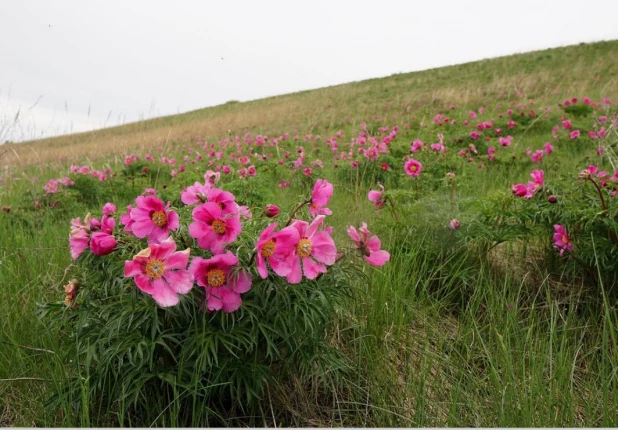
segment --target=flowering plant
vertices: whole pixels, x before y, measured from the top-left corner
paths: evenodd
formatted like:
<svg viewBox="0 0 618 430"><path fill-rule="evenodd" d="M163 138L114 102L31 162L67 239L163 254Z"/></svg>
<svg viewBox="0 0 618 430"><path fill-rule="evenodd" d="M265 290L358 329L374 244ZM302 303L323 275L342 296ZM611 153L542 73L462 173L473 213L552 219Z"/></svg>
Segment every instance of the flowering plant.
<svg viewBox="0 0 618 430"><path fill-rule="evenodd" d="M153 195L139 197L121 213L111 202L104 206L101 221L90 215L72 220L69 241L73 263L66 271L72 277L63 302L46 306L48 312L56 312L54 323L67 333L72 347L69 353L80 363L92 363L88 375L92 390L99 390L110 403L127 398L127 393L134 395L130 404L139 409L153 391L167 394L181 389L207 403L237 400L244 405L260 398L265 384L277 378L314 375L316 368L324 370L320 377L327 378L346 369L345 357L327 342L325 334L335 317L335 311L351 290L354 262L337 249L328 220L331 211L328 207L334 188L328 181L319 178L310 197L299 204L287 219L271 207L255 215L232 194L207 181L189 186L180 193L184 206L175 207ZM390 257L364 223L358 232L351 226L349 230L354 245L349 248L363 265L383 266ZM62 395L75 396L83 388L77 380L65 387Z"/></svg>

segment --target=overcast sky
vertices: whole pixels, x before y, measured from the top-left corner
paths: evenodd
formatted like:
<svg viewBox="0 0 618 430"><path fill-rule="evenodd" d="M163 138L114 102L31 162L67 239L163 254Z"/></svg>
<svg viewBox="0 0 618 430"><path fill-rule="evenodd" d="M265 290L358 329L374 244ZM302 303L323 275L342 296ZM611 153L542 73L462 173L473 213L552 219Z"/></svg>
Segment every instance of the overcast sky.
<svg viewBox="0 0 618 430"><path fill-rule="evenodd" d="M211 106L231 100L242 101L398 73L426 69L533 50L594 41L618 39L618 0L510 1L482 0L368 1L294 1L290 0L204 1L112 0L101 1L65 0L0 0L0 140L19 140L85 130Z"/></svg>

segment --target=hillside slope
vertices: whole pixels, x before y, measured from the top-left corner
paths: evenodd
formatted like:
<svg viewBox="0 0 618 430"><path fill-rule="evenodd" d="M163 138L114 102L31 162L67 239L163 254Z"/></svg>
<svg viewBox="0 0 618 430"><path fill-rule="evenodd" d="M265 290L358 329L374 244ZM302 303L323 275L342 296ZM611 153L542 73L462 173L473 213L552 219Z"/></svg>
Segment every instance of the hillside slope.
<svg viewBox="0 0 618 430"><path fill-rule="evenodd" d="M344 123L360 122L368 116L381 112L388 106L390 115L432 114L453 104L476 106L487 100L506 102L521 99L550 102L572 94L593 96L618 94L618 40L544 50L417 72L400 74L246 102L229 102L222 105L105 129L22 143L4 145L0 151L0 168L35 163L43 163L65 156L99 155L116 152L134 151L168 142L223 135L227 132L288 130L297 129L301 132L314 132L339 126Z"/></svg>

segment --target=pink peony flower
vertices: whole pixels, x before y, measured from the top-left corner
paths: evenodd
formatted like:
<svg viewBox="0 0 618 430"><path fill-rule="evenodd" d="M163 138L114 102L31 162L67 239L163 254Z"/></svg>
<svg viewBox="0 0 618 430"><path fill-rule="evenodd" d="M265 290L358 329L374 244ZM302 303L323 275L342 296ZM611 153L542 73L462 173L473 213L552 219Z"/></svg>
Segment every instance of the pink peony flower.
<svg viewBox="0 0 618 430"><path fill-rule="evenodd" d="M459 220L457 219L453 219L449 221L449 228L452 230L458 230L461 226L461 224Z"/></svg>
<svg viewBox="0 0 618 430"><path fill-rule="evenodd" d="M544 144L545 152L548 156L549 155L553 152L553 146L548 142Z"/></svg>
<svg viewBox="0 0 618 430"><path fill-rule="evenodd" d="M291 270L287 277L288 282L295 284L301 281L303 272L308 279L314 279L321 273L326 273L326 265L331 265L335 263L337 252L335 244L328 231L317 231L320 226L324 221L325 215L318 215L309 226L308 222L296 220L292 223L291 227L295 228L298 232L298 242L294 244L294 249L292 254L288 258L288 264ZM302 263L302 273L301 270L301 261Z"/></svg>
<svg viewBox="0 0 618 430"><path fill-rule="evenodd" d="M278 232L273 233L278 223L273 223L263 230L256 244L257 254L257 264L258 272L263 279L268 278L268 271L266 265L267 261L278 276L286 276L290 273L291 269L287 261L290 256L294 251L296 244L300 241L298 230L291 226L285 228Z"/></svg>
<svg viewBox="0 0 618 430"><path fill-rule="evenodd" d="M280 209L277 205L267 204L264 210L264 215L270 218L275 217L279 214L280 210Z"/></svg>
<svg viewBox="0 0 618 430"><path fill-rule="evenodd" d="M377 209L382 208L385 204L385 199L383 198L384 188L381 184L377 184L381 189L381 191L374 190L370 190L368 194L368 200L374 203L374 207Z"/></svg>
<svg viewBox="0 0 618 430"><path fill-rule="evenodd" d="M186 188L181 192L181 201L186 205L190 205L199 203L203 203L207 201L207 197L208 192L212 187L208 181L203 185L196 181L193 185Z"/></svg>
<svg viewBox="0 0 618 430"><path fill-rule="evenodd" d="M560 249L560 255L562 256L565 251L573 252L573 247L569 236L566 231L565 227L562 225L554 225L555 232L553 236L554 243L553 246L555 248Z"/></svg>
<svg viewBox="0 0 618 430"><path fill-rule="evenodd" d="M90 248L93 254L100 256L108 255L116 249L117 241L113 235L113 231L115 226L115 220L111 217L105 214L101 220L99 231L93 232L90 238Z"/></svg>
<svg viewBox="0 0 618 430"><path fill-rule="evenodd" d="M242 303L241 294L250 290L252 281L251 275L246 271L242 270L238 270L238 259L229 251L224 254L216 255L209 259L204 259L200 257L195 257L190 264L189 269L196 281L198 285L204 287L206 291L207 308L209 311L220 310L229 313L236 311Z"/></svg>
<svg viewBox="0 0 618 430"><path fill-rule="evenodd" d="M562 120L562 125L563 129L568 130L570 130L572 128L572 124L570 120L564 120L563 122Z"/></svg>
<svg viewBox="0 0 618 430"><path fill-rule="evenodd" d="M136 198L136 207L129 212L129 217L133 222L129 225L129 221L125 225L125 229L130 228L135 237L142 238L148 237L148 243L155 242L159 243L169 237L169 230L176 230L179 226L179 218L177 212L169 210L170 202L165 207L161 200L152 196L145 197L141 196ZM128 220L125 216L124 220Z"/></svg>
<svg viewBox="0 0 618 430"><path fill-rule="evenodd" d="M116 213L117 209L115 205L112 203L109 202L105 204L102 209L103 215L105 215L109 216L115 213Z"/></svg>
<svg viewBox="0 0 618 430"><path fill-rule="evenodd" d="M353 226L349 226L347 230L349 236L353 241L365 260L371 265L376 266L383 266L390 258L390 254L386 251L380 250L381 244L379 238L375 235L371 236L371 233L367 230L367 225L364 221L358 231Z"/></svg>
<svg viewBox="0 0 618 430"><path fill-rule="evenodd" d="M214 254L220 254L224 252L226 244L234 241L242 230L239 213L234 207L234 211L227 211L223 209L216 202L207 202L193 209L192 216L194 222L189 225L189 232L192 238L197 239L199 247L209 250Z"/></svg>
<svg viewBox="0 0 618 430"><path fill-rule="evenodd" d="M89 212L82 222L79 217L71 220L71 229L69 235L69 240L70 252L73 260L76 260L88 247L90 232L90 221L91 217Z"/></svg>
<svg viewBox="0 0 618 430"><path fill-rule="evenodd" d="M570 139L575 139L579 137L580 135L580 131L578 130L573 130L569 135Z"/></svg>
<svg viewBox="0 0 618 430"><path fill-rule="evenodd" d="M309 209L311 216L314 218L319 215L331 215L332 211L324 206L328 205L334 190L333 185L325 179L318 179L315 183L311 198L311 201Z"/></svg>
<svg viewBox="0 0 618 430"><path fill-rule="evenodd" d="M418 177L422 169L422 164L418 161L413 159L409 159L405 164L404 166L404 170L408 176Z"/></svg>
<svg viewBox="0 0 618 430"><path fill-rule="evenodd" d="M188 249L176 252L176 244L172 238L168 237L159 244L152 243L145 249L141 251L130 261L125 262L124 277L133 277L138 288L143 292L149 295L162 307L167 307L175 305L179 302L178 294L186 294L192 289L194 277L192 273L186 269L188 263L190 250Z"/></svg>

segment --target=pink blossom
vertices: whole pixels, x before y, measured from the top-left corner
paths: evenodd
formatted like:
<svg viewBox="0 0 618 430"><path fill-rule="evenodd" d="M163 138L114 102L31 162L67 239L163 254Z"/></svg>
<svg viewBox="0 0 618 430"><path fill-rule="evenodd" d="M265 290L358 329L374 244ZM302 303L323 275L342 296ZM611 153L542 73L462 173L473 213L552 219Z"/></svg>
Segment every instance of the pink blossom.
<svg viewBox="0 0 618 430"><path fill-rule="evenodd" d="M553 236L554 243L553 246L555 248L560 249L560 255L562 256L565 251L573 252L573 246L571 242L570 238L566 231L566 228L562 225L554 225L555 232Z"/></svg>
<svg viewBox="0 0 618 430"><path fill-rule="evenodd" d="M209 186L209 188L210 188L216 184L220 179L220 172L215 172L211 170L207 170L204 176L205 182L205 186ZM223 172L225 173L229 173L229 167L227 166L225 167L228 167L228 172Z"/></svg>
<svg viewBox="0 0 618 430"><path fill-rule="evenodd" d="M449 221L449 228L452 230L458 230L461 226L461 224L459 220L457 219L453 219Z"/></svg>
<svg viewBox="0 0 618 430"><path fill-rule="evenodd" d="M579 137L580 135L580 131L578 130L573 130L569 135L570 139L575 139Z"/></svg>
<svg viewBox="0 0 618 430"><path fill-rule="evenodd" d="M297 220L292 223L291 227L295 228L298 232L299 241L294 246L294 251L288 258L288 263L291 269L287 277L288 282L295 284L301 281L303 272L308 279L314 279L321 273L326 273L326 265L333 265L336 259L337 253L335 244L329 233L324 230L318 231L318 229L324 221L325 215L318 215L310 225L304 221ZM301 261L302 263L302 273L301 270Z"/></svg>
<svg viewBox="0 0 618 430"><path fill-rule="evenodd" d="M152 196L140 196L136 198L136 208L132 209L129 214L129 218L133 221L130 225L131 232L138 238L148 238L148 242L161 242L169 236L169 230L176 230L179 226L179 219L178 214L174 211L169 210L170 202L165 207L161 200ZM127 222L125 230L130 227Z"/></svg>
<svg viewBox="0 0 618 430"><path fill-rule="evenodd" d="M371 233L367 230L367 225L364 221L358 231L353 226L349 226L347 230L348 234L365 260L371 265L376 266L382 266L390 259L390 255L387 251L381 250L380 251L381 245L379 238L375 235L371 236Z"/></svg>
<svg viewBox="0 0 618 430"><path fill-rule="evenodd" d="M217 203L209 201L193 209L192 216L194 222L189 225L189 232L192 238L197 239L199 247L209 250L214 254L220 254L224 252L225 245L235 240L242 230L238 210L231 211L227 211L221 208Z"/></svg>
<svg viewBox="0 0 618 430"><path fill-rule="evenodd" d="M279 214L280 210L279 206L271 204L267 204L264 210L264 215L267 217L271 218L275 217Z"/></svg>
<svg viewBox="0 0 618 430"><path fill-rule="evenodd" d="M545 152L548 156L549 155L553 152L553 146L548 142L544 144Z"/></svg>
<svg viewBox="0 0 618 430"><path fill-rule="evenodd" d="M175 306L179 301L178 295L187 293L192 289L194 277L192 273L186 269L188 263L190 251L189 249L176 252L176 244L172 238L168 237L159 244L152 243L145 249L141 251L131 260L125 262L124 277L133 277L138 288L143 292L149 295L162 307Z"/></svg>
<svg viewBox="0 0 618 430"><path fill-rule="evenodd" d="M111 217L107 215L104 215L101 220L100 226L99 230L92 233L90 239L90 248L93 254L100 256L108 255L116 249L117 241L113 235L113 231L115 226L115 220Z"/></svg>
<svg viewBox="0 0 618 430"><path fill-rule="evenodd" d="M293 253L296 245L300 241L298 230L291 226L285 228L278 232L272 233L277 226L277 223L273 223L263 230L256 244L257 254L257 266L260 276L265 280L268 276L268 272L266 262L268 262L276 274L280 276L286 276L290 273L291 269L287 260Z"/></svg>
<svg viewBox="0 0 618 430"><path fill-rule="evenodd" d="M204 287L206 291L207 308L209 311L222 310L227 313L235 312L242 303L241 294L250 290L252 282L252 276L246 271L242 270L238 270L238 259L229 250L224 254L216 255L210 259L206 259L199 257L195 257L190 264L189 269L196 281L198 285Z"/></svg>
<svg viewBox="0 0 618 430"><path fill-rule="evenodd" d="M71 227L69 235L69 240L70 252L73 260L76 260L88 247L90 232L90 221L91 217L89 212L82 222L79 217L71 220Z"/></svg>
<svg viewBox="0 0 618 430"><path fill-rule="evenodd" d="M422 165L419 161L412 159L410 159L405 163L404 168L405 173L409 176L418 177L420 173L422 170Z"/></svg>
<svg viewBox="0 0 618 430"><path fill-rule="evenodd" d="M570 120L564 120L563 119L562 124L563 129L568 130L570 130L572 128L572 124Z"/></svg>
<svg viewBox="0 0 618 430"><path fill-rule="evenodd" d="M370 190L368 194L368 200L374 203L374 207L377 209L382 208L385 204L385 200L383 197L384 189L383 185L379 184L377 185L380 187L381 191L374 190Z"/></svg>
<svg viewBox="0 0 618 430"><path fill-rule="evenodd" d="M311 198L309 210L312 217L314 218L318 215L331 215L332 211L326 207L329 203L331 197L334 191L333 185L325 179L318 179L315 183Z"/></svg>
<svg viewBox="0 0 618 430"><path fill-rule="evenodd" d="M415 153L422 149L423 149L424 145L422 141L417 139L418 140L413 141L411 148L411 152Z"/></svg>
<svg viewBox="0 0 618 430"><path fill-rule="evenodd" d="M109 202L105 204L102 209L103 215L111 216L112 214L116 213L117 209L116 207L113 203Z"/></svg>
<svg viewBox="0 0 618 430"><path fill-rule="evenodd" d="M536 150L531 156L531 158L534 163L538 163L542 162L545 152L542 150Z"/></svg>
<svg viewBox="0 0 618 430"><path fill-rule="evenodd" d="M207 200L206 195L207 197L208 192L212 187L210 182L207 181L205 185L203 185L196 181L193 185L186 188L181 192L181 201L186 205L190 205L198 203L203 203Z"/></svg>
<svg viewBox="0 0 618 430"><path fill-rule="evenodd" d="M44 191L48 194L52 194L60 192L59 191L59 185L57 181L53 179L50 179L46 184L44 187Z"/></svg>

